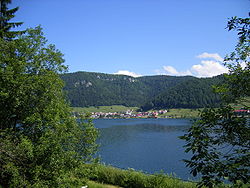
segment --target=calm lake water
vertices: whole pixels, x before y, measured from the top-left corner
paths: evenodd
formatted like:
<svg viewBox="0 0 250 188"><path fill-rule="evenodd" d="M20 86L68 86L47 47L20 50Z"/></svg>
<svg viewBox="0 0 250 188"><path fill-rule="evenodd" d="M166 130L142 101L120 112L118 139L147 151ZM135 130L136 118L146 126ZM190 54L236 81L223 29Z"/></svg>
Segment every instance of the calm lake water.
<svg viewBox="0 0 250 188"><path fill-rule="evenodd" d="M185 180L192 178L182 159L191 157L184 152L183 146L185 142L177 137L184 134L186 130L190 127L192 123L189 119L98 119L93 121L95 125L100 131L100 137L97 143L101 144L100 149L98 153L101 157L101 161L106 164L121 168L131 168L149 173L154 173L159 172L162 170L168 174L174 173L176 176Z"/></svg>

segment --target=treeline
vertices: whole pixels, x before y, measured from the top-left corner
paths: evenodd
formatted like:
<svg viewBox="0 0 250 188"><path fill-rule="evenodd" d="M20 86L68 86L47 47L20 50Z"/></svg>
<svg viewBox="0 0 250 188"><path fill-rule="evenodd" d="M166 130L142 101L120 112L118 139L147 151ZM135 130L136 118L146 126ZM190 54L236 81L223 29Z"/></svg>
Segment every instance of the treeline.
<svg viewBox="0 0 250 188"><path fill-rule="evenodd" d="M222 81L222 76L219 76L211 78L197 78L190 76L184 76L180 77L160 75L161 76L147 76L136 78L123 75L116 75L100 73L80 72L70 73L61 75L61 78L65 81L65 85L64 89L66 93L71 106L77 107L100 106L120 105L141 107L142 110L158 109L163 108L197 108L209 106L216 106L220 103L219 95L214 93L212 89L212 85L215 85Z"/></svg>

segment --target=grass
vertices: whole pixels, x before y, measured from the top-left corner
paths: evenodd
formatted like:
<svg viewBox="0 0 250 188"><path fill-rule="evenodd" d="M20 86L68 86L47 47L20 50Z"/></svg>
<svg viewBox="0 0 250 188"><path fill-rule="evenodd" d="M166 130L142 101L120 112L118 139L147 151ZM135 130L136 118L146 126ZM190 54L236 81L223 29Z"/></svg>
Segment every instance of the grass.
<svg viewBox="0 0 250 188"><path fill-rule="evenodd" d="M92 181L89 181L87 182L88 188L120 188L120 187L112 185L105 184Z"/></svg>
<svg viewBox="0 0 250 188"><path fill-rule="evenodd" d="M233 103L231 104L233 108L238 109L242 108L242 107L246 106L250 107L250 97L247 97L243 99L238 103L240 104L235 104Z"/></svg>
<svg viewBox="0 0 250 188"><path fill-rule="evenodd" d="M146 188L193 188L197 186L197 183L189 181L184 181L173 176L167 175L162 173L156 174L146 174L142 172L131 169L125 170L116 168L111 166L107 166L99 164L88 164L87 167L89 170L89 175L90 173L89 180L87 184L89 188ZM224 188L235 187L248 188L250 184L244 184L238 183L237 185L223 184L218 185L213 188ZM204 188L206 187L201 187Z"/></svg>
<svg viewBox="0 0 250 188"><path fill-rule="evenodd" d="M110 185L104 185L107 184L113 185L116 187L109 187L112 188L120 187L139 188L183 188L183 187L187 188L191 188L195 187L196 184L193 182L186 182L174 177L163 174L157 174L153 175L147 174L130 169L128 170L124 170L116 168L109 166L99 165L97 165L93 168L92 166L92 177L89 178L96 183L97 182L98 182L97 186L100 186L100 188Z"/></svg>
<svg viewBox="0 0 250 188"><path fill-rule="evenodd" d="M161 117L174 118L194 118L198 117L200 112L203 109L169 109L168 112L162 115L161 116Z"/></svg>
<svg viewBox="0 0 250 188"><path fill-rule="evenodd" d="M103 113L114 112L125 112L128 110L133 110L134 112L140 108L136 107L128 107L120 105L114 105L112 106L103 106L93 107L95 106L87 107L72 107L72 111L80 113L103 112ZM170 118L193 118L198 117L199 113L199 110L202 110L200 109L170 109L169 112L159 116L161 118L165 117Z"/></svg>
<svg viewBox="0 0 250 188"><path fill-rule="evenodd" d="M128 110L133 110L134 112L140 108L136 107L128 107L120 105L114 105L112 106L103 106L93 107L95 106L87 107L72 107L72 111L80 113L103 112L103 113L114 112L125 112ZM203 111L203 108L195 109L185 109L181 108L179 109L168 109L168 112L164 114L158 116L158 117L163 118L195 118L199 117L199 114L202 109ZM246 98L244 102L243 102L245 106L250 106L250 98ZM239 109L244 106L241 104L236 104L238 105L232 104L232 105L235 109Z"/></svg>

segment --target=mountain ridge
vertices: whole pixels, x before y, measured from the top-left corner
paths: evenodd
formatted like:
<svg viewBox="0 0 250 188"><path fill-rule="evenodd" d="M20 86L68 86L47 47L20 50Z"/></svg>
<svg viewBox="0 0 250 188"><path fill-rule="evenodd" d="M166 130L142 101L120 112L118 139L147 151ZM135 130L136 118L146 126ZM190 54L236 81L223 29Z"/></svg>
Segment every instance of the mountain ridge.
<svg viewBox="0 0 250 188"><path fill-rule="evenodd" d="M99 106L103 106L118 105L142 107L142 109L149 110L149 108L144 108L148 103L152 102L151 108L159 108L179 107L177 108L188 106L192 108L204 107L207 105L214 105L218 103L218 96L211 94L212 92L211 86L218 83L223 78L220 76L209 78L198 78L191 76L177 76L159 75L135 77L124 75L80 71L78 72L61 74L61 77L65 83L64 91L66 91L67 97L73 107ZM184 103L179 103L175 106L176 101L174 100L180 100L181 92L181 87L185 88L185 92L189 95L194 94L192 98L185 99ZM172 96L171 103L165 99L161 105L159 100L158 103L156 99L163 98L171 94L176 96L176 99ZM198 93L204 95L199 97L195 96L194 86L191 82L197 82L196 90L200 90ZM202 97L208 99L198 102L191 101ZM191 87L184 87L188 82ZM171 92L171 90L176 92Z"/></svg>

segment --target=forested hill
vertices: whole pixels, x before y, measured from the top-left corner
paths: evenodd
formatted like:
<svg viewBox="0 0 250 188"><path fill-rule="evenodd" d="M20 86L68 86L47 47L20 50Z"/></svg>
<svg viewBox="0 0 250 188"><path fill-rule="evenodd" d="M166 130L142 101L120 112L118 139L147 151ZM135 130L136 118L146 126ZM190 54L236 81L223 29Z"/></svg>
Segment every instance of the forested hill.
<svg viewBox="0 0 250 188"><path fill-rule="evenodd" d="M215 106L213 107L219 106L220 102L220 98L219 95L214 93L213 90L212 86L214 85L218 85L218 83L222 81L222 77L220 76L221 77L207 78L196 78L188 79L185 81L181 82L170 88L166 90L144 104L141 108L145 111L152 109L160 109L168 107L169 108L198 108L202 107Z"/></svg>
<svg viewBox="0 0 250 188"><path fill-rule="evenodd" d="M135 78L129 76L87 72L77 72L73 73L62 74L61 77L65 82L65 90L72 107L100 106L119 105L143 107L141 108L145 110L161 108L195 108L218 104L219 98L212 91L211 86L221 81L222 77L220 76L212 78L197 78L189 76L184 76L180 77L160 75L158 76L147 76Z"/></svg>

